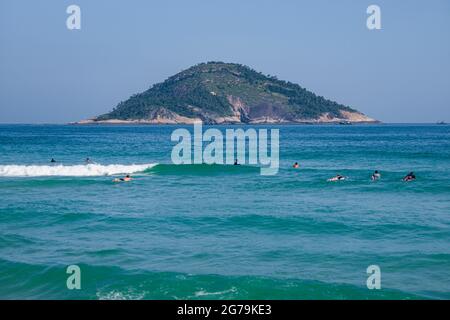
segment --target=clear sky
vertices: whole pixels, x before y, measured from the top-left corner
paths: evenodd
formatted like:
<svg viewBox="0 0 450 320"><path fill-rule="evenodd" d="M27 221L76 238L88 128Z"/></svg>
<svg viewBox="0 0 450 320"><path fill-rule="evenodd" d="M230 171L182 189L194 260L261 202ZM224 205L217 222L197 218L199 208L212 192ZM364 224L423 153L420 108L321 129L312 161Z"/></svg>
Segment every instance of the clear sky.
<svg viewBox="0 0 450 320"><path fill-rule="evenodd" d="M146 0L70 0L0 0L0 123L61 123L88 118L109 111L119 102L182 70L200 62L213 61L234 62L244 64L264 73L297 83L318 94L356 108L370 116L386 122L435 122L439 120L450 121L450 0L417 1L367 0L311 1L287 0L230 0L224 1L202 0ZM381 6L382 30L369 31L366 26L366 9L371 3ZM66 25L66 7L74 3L81 7L81 30L67 30Z"/></svg>

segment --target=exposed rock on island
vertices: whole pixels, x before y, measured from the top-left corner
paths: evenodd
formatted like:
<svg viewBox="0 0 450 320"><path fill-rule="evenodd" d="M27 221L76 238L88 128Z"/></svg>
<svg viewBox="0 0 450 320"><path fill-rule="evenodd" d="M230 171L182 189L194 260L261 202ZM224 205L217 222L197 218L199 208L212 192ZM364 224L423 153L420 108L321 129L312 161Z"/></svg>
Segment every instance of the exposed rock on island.
<svg viewBox="0 0 450 320"><path fill-rule="evenodd" d="M127 100L119 103L112 111L92 119L77 122L77 124L189 124L200 121L206 124L235 124L240 123L251 124L318 123L369 123L377 121L352 108L327 99L309 91L297 84L280 80L273 76L267 76L243 65L219 62L210 62L196 65L169 78L164 82L153 85L150 89L132 96Z"/></svg>

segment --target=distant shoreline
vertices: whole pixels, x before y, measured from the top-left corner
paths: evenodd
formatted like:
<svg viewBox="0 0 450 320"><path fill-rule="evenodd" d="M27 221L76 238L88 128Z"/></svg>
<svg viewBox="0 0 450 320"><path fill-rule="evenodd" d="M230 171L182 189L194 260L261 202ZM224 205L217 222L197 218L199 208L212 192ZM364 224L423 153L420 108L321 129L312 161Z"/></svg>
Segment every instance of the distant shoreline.
<svg viewBox="0 0 450 320"><path fill-rule="evenodd" d="M12 123L1 123L0 121L0 125L21 125L25 126L28 125L33 126L31 125L41 126L45 125L62 126L130 126L170 126L189 125L187 124L180 123L176 124L157 124L131 123L111 124L103 123L81 124L77 122L73 122L33 123L22 122ZM321 123L301 123L295 122L293 123L231 123L223 124L225 123L217 124L202 124L205 125L219 126L242 125L246 126L255 125L277 125L284 126L282 125L290 126L288 125L311 126L345 126L338 123L331 123L327 122ZM449 125L449 123L442 125L435 122L387 122L379 121L377 122L354 123L351 125L425 125L442 126L444 127Z"/></svg>
<svg viewBox="0 0 450 320"><path fill-rule="evenodd" d="M203 125L215 125L219 126L224 125L346 125L369 124L381 124L382 122L377 120L371 121L350 121L346 120L326 121L299 121L291 122L287 121L247 122L230 122L212 123L204 122ZM191 125L200 121L178 122L163 121L159 121L133 120L121 120L117 119L105 120L98 120L100 121L89 119L91 120L85 120L74 122L70 122L66 124L71 125L83 125L81 126L90 125Z"/></svg>

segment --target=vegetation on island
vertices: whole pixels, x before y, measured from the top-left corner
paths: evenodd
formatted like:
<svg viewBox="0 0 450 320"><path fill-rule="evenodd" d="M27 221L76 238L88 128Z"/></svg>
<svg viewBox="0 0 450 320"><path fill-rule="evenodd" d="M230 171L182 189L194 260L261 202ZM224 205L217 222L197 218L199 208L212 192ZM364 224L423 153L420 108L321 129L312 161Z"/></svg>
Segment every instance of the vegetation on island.
<svg viewBox="0 0 450 320"><path fill-rule="evenodd" d="M294 83L278 80L275 76L265 75L246 66L238 64L218 62L209 62L196 65L169 78L165 81L154 85L146 91L134 95L125 101L120 102L112 111L96 118L97 121L112 119L128 120L137 119L152 119L167 112L190 118L198 117L213 124L216 117L228 117L236 115L236 106L231 102L237 99L245 112L241 112L241 122L247 122L259 117L275 117L288 121L295 121L299 119L317 119L325 113L337 118L342 117L341 111L358 112L351 108L317 95Z"/></svg>

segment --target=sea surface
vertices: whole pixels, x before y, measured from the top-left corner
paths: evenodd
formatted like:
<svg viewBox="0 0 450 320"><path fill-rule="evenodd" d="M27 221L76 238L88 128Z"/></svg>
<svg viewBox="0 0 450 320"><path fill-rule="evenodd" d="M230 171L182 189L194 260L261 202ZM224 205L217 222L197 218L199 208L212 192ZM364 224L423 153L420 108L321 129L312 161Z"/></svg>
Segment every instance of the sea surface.
<svg viewBox="0 0 450 320"><path fill-rule="evenodd" d="M353 125L241 126L215 127L223 132L227 128L280 129L280 170L276 176L262 176L258 167L250 165L174 165L171 161L172 142L170 136L177 126L81 126L59 125L0 125L0 299L385 299L450 299L450 125ZM68 265L78 265L81 270L81 290L69 290L66 285ZM369 290L366 285L369 265L378 265L381 271L381 290ZM113 183L113 179L131 172L134 180L127 183ZM411 182L400 181L410 171L414 171L418 180ZM347 176L347 181L326 182L337 173ZM381 181L372 182L369 178L375 169L382 173ZM299 162L300 169L292 169L293 162ZM83 164L88 156L95 164ZM48 163L54 157L57 164Z"/></svg>

